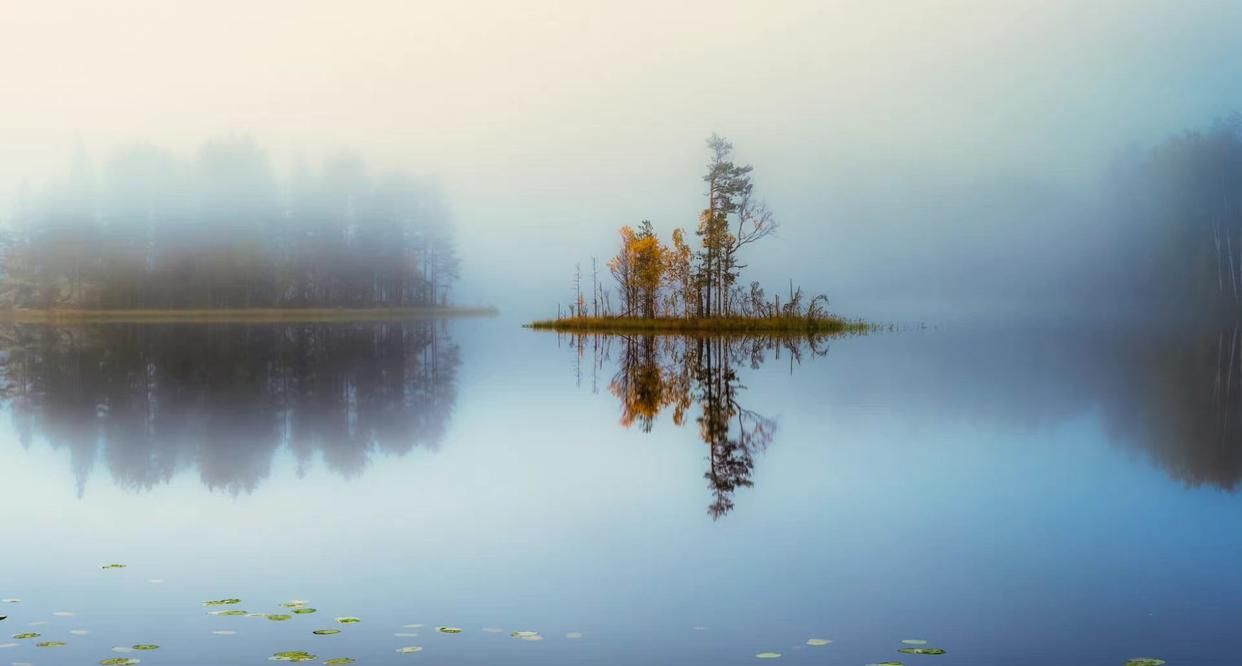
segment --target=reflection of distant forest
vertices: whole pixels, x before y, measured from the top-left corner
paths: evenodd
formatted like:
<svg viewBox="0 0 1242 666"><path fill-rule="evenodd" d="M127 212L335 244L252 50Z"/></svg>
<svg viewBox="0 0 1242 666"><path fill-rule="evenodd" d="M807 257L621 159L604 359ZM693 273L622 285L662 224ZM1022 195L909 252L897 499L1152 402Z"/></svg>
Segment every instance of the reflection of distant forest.
<svg viewBox="0 0 1242 666"><path fill-rule="evenodd" d="M53 447L69 449L80 488L97 462L105 463L118 484L143 490L170 479L180 470L196 466L205 485L234 492L253 490L268 474L275 451L286 445L303 467L319 452L330 468L348 477L361 472L373 452L404 454L416 446L434 447L443 436L454 405L458 349L446 336L439 322L417 321L397 323L277 325L114 325L87 327L8 326L0 329L0 374L4 399L24 445L41 436Z"/></svg>
<svg viewBox="0 0 1242 666"><path fill-rule="evenodd" d="M1207 485L1233 491L1242 483L1242 327L1184 327L1180 330L1085 324L1077 328L1029 326L898 333L873 336L835 357L832 373L821 378L816 397L837 410L860 404L889 412L894 420L916 424L961 420L982 426L1038 430L1084 415L1097 415L1114 443L1142 453L1172 478L1193 486ZM663 413L678 427L693 419L700 439L708 445L705 477L713 497L708 512L716 519L733 510L735 490L751 486L756 457L772 443L777 430L774 420L745 407L745 387L738 374L745 368L756 369L771 357L788 356L792 363L806 355L824 355L827 346L816 340L689 338L674 336L580 336L571 338L580 358L594 361L581 367L581 380L603 383L620 402L620 425L651 431ZM599 378L615 365L610 381Z"/></svg>
<svg viewBox="0 0 1242 666"><path fill-rule="evenodd" d="M743 386L737 371L741 367L758 368L771 356L787 355L793 363L808 355L826 355L828 347L822 338L635 336L573 336L571 340L581 359L589 346L592 351L592 373L596 373L615 357L618 367L608 388L621 402L621 424L628 428L636 424L645 432L651 432L659 415L669 409L674 425L684 425L693 407L698 407L695 419L701 440L708 445L706 478L713 497L707 512L716 520L734 509L734 494L738 488L751 487L756 454L763 452L772 442L776 432L776 421L743 406Z"/></svg>

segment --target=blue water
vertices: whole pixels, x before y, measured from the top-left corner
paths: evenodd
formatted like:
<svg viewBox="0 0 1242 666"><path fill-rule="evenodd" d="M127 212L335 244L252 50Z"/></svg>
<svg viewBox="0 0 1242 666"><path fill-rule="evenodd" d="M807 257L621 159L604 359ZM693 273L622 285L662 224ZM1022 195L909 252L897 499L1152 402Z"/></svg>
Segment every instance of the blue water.
<svg viewBox="0 0 1242 666"><path fill-rule="evenodd" d="M620 377L624 343L613 341L606 358L587 340L580 356L570 338L524 330L503 319L461 321L405 333L411 342L368 357L358 342L392 338L360 324L322 348L337 361L302 362L311 346L264 340L238 353L212 346L210 358L197 356L195 337L175 328L112 334L75 333L72 343L27 332L20 351L7 350L5 418L0 426L0 486L3 492L0 597L23 600L0 606L0 663L88 664L112 657L139 657L143 664L261 664L285 649L383 664L746 664L768 650L783 654L776 663L865 664L894 660L935 666L1062 663L1120 665L1144 655L1187 666L1236 665L1242 615L1242 522L1236 394L1242 375L1216 378L1218 337L1143 341L1128 332L951 327L905 330L827 341L825 354L740 356L730 362L737 405L775 428L725 512L710 515L709 446L701 437L696 398L679 426L667 404L649 425L622 425L623 403L608 387ZM283 601L302 598L319 612L285 621L208 615L202 601L237 596L247 612L280 613ZM186 339L185 348L130 362L151 339ZM944 656L900 655L901 639L924 639ZM159 643L156 652L117 654L113 646ZM295 371L273 372L262 355L283 357ZM234 326L213 332L216 340L251 337ZM518 630L539 631L544 641L514 640ZM23 630L39 632L37 641L6 638ZM460 626L461 635L438 634L436 625ZM360 616L359 625L337 625L337 616ZM66 648L36 648L42 640L65 641ZM313 636L319 628L340 628L337 636Z"/></svg>

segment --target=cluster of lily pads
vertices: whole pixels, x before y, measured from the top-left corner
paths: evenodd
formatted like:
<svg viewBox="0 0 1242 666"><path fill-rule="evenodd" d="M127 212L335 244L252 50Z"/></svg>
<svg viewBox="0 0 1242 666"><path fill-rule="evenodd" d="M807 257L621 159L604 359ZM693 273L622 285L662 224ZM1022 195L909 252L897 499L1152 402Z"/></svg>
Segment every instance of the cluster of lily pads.
<svg viewBox="0 0 1242 666"><path fill-rule="evenodd" d="M295 615L310 615L319 612L304 600L292 600L280 604L288 613L255 613L236 608L224 608L208 611L209 615L257 617L279 622L288 621ZM935 647L927 647L927 641L920 639L904 639L898 653L913 655L945 655L947 650ZM284 662L307 662L319 660L318 656L306 651L282 651L272 655L268 660ZM128 657L112 657L97 662L102 666L134 666L140 663L139 659ZM1155 658L1143 657L1129 659L1124 666L1164 666L1166 661ZM242 600L237 598L224 598L201 602L204 607L213 608L241 605ZM509 632L513 639L528 641L541 641L544 637L537 631L522 630ZM160 649L160 645L143 643L125 647L113 647L114 652L152 651ZM352 657L334 657L322 661L326 666L346 666L356 662ZM30 640L41 638L41 633L28 631L11 635L12 640ZM37 648L64 648L68 643L50 640L34 643ZM436 632L451 635L464 633L463 628L450 626L436 626ZM336 624L347 625L362 623L362 619L352 616L335 617ZM805 641L806 646L821 647L829 645L833 641L823 638L810 638ZM325 636L340 634L343 630L335 628L313 629L312 635ZM407 654L422 652L422 646L404 646L396 649L396 653ZM754 655L759 659L780 659L783 655L778 652L761 652ZM867 666L904 666L901 661L885 661ZM103 570L127 568L125 564L112 563L101 566ZM0 603L14 604L22 601L17 598L3 598ZM486 633L501 633L503 629L486 627L481 630ZM571 631L564 637L578 640L583 634ZM218 630L211 633L219 635L231 635L237 632L226 630ZM56 617L73 617L73 612L54 612ZM399 637L414 637L417 633L404 632L395 634ZM87 630L70 630L73 635L86 635ZM409 629L422 628L422 624L413 624L402 627ZM16 643L0 644L0 648L16 647ZM8 615L0 615L0 622L7 620ZM32 626L47 623L35 621ZM151 583L164 581L152 578ZM696 631L707 627L694 627Z"/></svg>

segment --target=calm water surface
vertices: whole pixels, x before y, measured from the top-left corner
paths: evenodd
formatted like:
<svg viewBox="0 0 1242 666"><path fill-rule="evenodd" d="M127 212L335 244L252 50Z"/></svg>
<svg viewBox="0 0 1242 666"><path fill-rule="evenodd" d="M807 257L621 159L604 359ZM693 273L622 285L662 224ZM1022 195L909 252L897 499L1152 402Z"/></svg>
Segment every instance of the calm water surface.
<svg viewBox="0 0 1242 666"><path fill-rule="evenodd" d="M528 331L498 319L434 323L280 326L7 327L0 331L5 416L0 424L0 487L3 491L0 597L22 600L0 605L0 663L87 664L122 656L158 664L264 664L275 652L299 650L366 663L453 664L746 664L763 652L782 653L779 663L862 664L899 660L909 665L1120 664L1135 656L1161 657L1172 666L1236 664L1242 611L1242 341L1234 330L1170 336L1121 328L940 327L817 341L572 338ZM208 615L203 601L232 597L251 613L281 613L280 602L304 599L318 612L283 620ZM944 656L900 655L901 639L923 639ZM117 654L112 647L157 643L155 652ZM514 640L511 631L539 631L541 641ZM461 627L460 635L437 634L437 625Z"/></svg>

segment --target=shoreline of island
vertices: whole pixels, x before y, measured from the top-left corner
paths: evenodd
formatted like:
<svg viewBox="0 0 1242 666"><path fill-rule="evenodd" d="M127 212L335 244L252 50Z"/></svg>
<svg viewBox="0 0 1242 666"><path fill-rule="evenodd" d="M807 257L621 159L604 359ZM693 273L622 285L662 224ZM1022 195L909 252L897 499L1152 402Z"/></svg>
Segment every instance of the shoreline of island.
<svg viewBox="0 0 1242 666"><path fill-rule="evenodd" d="M663 317L587 316L533 321L523 326L530 329L591 334L646 333L651 334L744 334L767 335L839 335L862 334L873 330L875 325L859 320L851 320L835 316L719 317Z"/></svg>
<svg viewBox="0 0 1242 666"><path fill-rule="evenodd" d="M15 309L0 310L0 323L47 324L121 323L318 323L365 321L399 321L403 320L490 317L496 316L499 311L495 306L423 306L418 307L345 308L341 307L291 308L90 309L86 308Z"/></svg>

